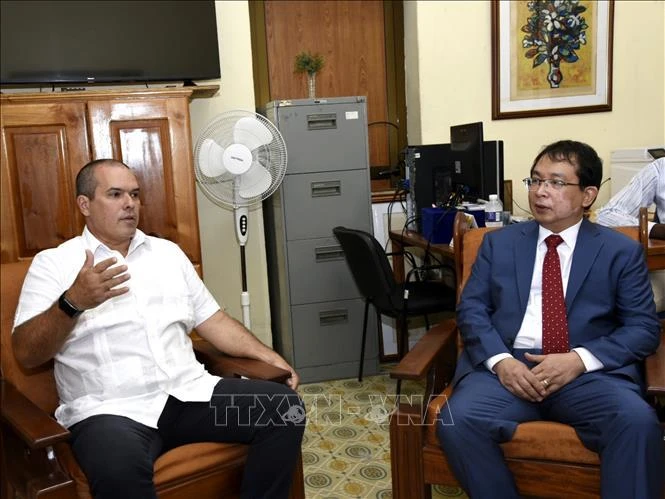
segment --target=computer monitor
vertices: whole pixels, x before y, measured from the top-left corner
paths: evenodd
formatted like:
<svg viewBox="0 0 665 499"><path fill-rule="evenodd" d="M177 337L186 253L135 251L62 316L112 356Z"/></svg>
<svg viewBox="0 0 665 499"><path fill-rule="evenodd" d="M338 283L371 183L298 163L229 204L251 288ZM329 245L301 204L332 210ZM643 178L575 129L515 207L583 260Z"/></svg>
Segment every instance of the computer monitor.
<svg viewBox="0 0 665 499"><path fill-rule="evenodd" d="M435 206L440 207L449 207L457 205L462 201L475 202L479 200L488 200L490 194L498 194L503 199L504 170L503 165L503 141L485 141L477 142L477 138L482 139L482 122L451 127L451 144L416 145L408 146L405 153L406 176L410 184L410 191L407 197L407 209L408 227L413 228L413 222L421 230L420 216L423 208Z"/></svg>
<svg viewBox="0 0 665 499"><path fill-rule="evenodd" d="M484 173L483 122L476 122L462 125L455 125L450 127L450 158L452 169L452 182L454 187L458 192L462 192L465 200L474 202L478 199L487 199L488 193L484 191Z"/></svg>

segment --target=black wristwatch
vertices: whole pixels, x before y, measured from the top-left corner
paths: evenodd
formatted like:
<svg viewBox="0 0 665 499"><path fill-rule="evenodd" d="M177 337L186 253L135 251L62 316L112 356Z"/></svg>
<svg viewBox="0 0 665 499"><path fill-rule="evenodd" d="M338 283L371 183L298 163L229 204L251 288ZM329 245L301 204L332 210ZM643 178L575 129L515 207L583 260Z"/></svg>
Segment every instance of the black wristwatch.
<svg viewBox="0 0 665 499"><path fill-rule="evenodd" d="M61 294L58 300L58 305L61 310L71 318L75 318L82 314L83 310L80 310L74 306L71 302L69 302L65 296L66 291Z"/></svg>

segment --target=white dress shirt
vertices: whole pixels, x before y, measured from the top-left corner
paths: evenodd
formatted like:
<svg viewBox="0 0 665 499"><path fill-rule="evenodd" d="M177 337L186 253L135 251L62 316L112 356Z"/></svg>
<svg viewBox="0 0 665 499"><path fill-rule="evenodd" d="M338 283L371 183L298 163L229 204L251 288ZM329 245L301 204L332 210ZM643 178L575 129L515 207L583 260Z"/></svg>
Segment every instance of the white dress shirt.
<svg viewBox="0 0 665 499"><path fill-rule="evenodd" d="M597 212L597 223L606 226L638 225L638 213L640 207L649 207L655 203L656 207L656 212L661 223L665 223L665 158L659 158L641 169L631 180L628 184L615 195ZM649 232L655 223L649 222Z"/></svg>
<svg viewBox="0 0 665 499"><path fill-rule="evenodd" d="M547 247L545 239L554 232L540 226L536 251L536 255L527 306L522 323L513 344L513 349L542 349L542 269ZM559 256L563 288L565 297L572 264L572 258L582 220L558 234L564 241L556 247ZM578 353L584 364L587 372L601 369L604 365L585 348L579 347L572 349ZM485 366L490 370L501 360L512 356L506 352L491 357L485 362Z"/></svg>
<svg viewBox="0 0 665 499"><path fill-rule="evenodd" d="M208 373L195 357L189 335L192 329L213 315L220 308L180 248L170 241L148 236L138 230L130 245L126 259L117 251L111 250L94 237L86 227L81 235L35 256L24 283L15 318L15 327L49 308L74 281L85 260L85 249L93 251L95 264L112 256L117 258L118 265L126 264L131 278L121 286L129 286L129 291L82 313L64 344L55 357L55 376L60 402L55 414L59 423L67 427L96 414L111 414L124 416L151 427L155 427L169 394L183 401L208 401L219 378Z"/></svg>

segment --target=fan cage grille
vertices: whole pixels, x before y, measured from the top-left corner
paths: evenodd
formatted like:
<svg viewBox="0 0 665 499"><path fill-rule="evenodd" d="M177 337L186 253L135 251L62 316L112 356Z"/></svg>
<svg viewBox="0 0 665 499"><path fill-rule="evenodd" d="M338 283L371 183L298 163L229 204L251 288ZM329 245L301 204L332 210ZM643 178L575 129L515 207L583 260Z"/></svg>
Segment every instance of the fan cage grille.
<svg viewBox="0 0 665 499"><path fill-rule="evenodd" d="M198 185L210 200L220 206L227 208L250 207L260 203L274 193L279 187L286 173L287 161L287 152L284 140L281 134L271 121L259 114L241 110L225 111L213 119L202 132L197 141L194 152L195 158L195 172ZM243 198L238 193L239 181L238 177L227 172L217 177L210 177L203 173L200 164L200 153L203 142L207 139L212 140L225 149L234 143L234 128L239 119L249 117L255 119L269 130L272 135L272 139L269 143L259 146L252 150L252 161L257 163L270 172L271 180L270 186L261 194L253 197Z"/></svg>

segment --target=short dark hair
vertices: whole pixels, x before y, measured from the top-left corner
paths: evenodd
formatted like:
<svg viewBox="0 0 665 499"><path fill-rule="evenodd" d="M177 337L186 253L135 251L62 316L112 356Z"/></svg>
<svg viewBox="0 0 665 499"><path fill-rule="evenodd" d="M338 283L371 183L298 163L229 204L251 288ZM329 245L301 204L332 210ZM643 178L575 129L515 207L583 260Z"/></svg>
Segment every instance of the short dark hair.
<svg viewBox="0 0 665 499"><path fill-rule="evenodd" d="M97 181L94 174L97 167L104 165L123 167L130 169L127 165L118 160L112 159L97 159L86 164L78 173L76 179L76 196L83 195L93 200L97 185Z"/></svg>
<svg viewBox="0 0 665 499"><path fill-rule="evenodd" d="M602 181L602 161L594 149L586 143L570 140L561 140L546 146L536 157L532 165L530 173L532 174L535 167L542 157L546 155L553 161L566 161L574 167L580 183L579 187L582 191L586 187L593 186L599 189Z"/></svg>

